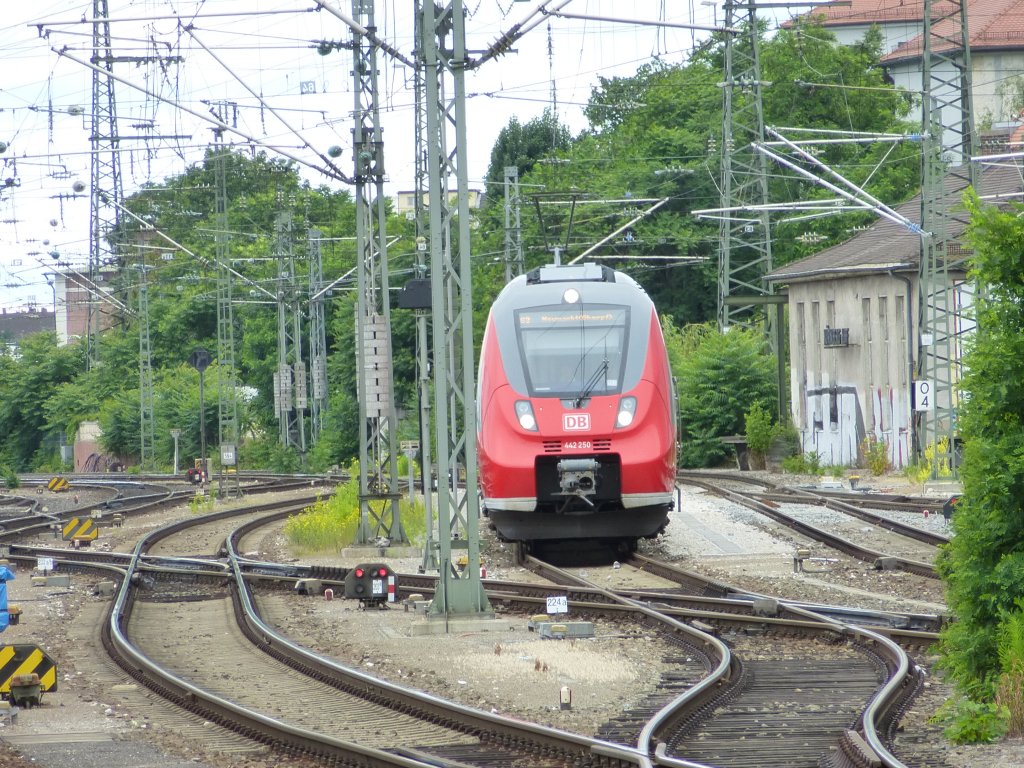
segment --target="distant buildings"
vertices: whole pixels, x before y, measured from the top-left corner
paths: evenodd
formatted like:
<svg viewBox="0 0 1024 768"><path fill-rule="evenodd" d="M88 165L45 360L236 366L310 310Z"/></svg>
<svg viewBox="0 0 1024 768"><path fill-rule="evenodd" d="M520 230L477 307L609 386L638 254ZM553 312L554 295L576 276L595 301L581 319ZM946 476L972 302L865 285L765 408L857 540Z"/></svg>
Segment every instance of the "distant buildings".
<svg viewBox="0 0 1024 768"><path fill-rule="evenodd" d="M398 215L404 215L411 219L415 213L416 191L399 191L395 197L394 212ZM470 209L478 209L482 207L484 200L484 193L478 190L469 190L468 195L468 201ZM454 204L457 199L457 193L453 191L449 193L449 202ZM423 205L427 206L429 202L429 194L423 193Z"/></svg>
<svg viewBox="0 0 1024 768"><path fill-rule="evenodd" d="M112 293L112 282L117 273L112 270L102 270L97 274L94 287L87 274L76 270L70 269L50 275L53 281L57 337L59 345L65 345L74 339L83 337L87 334L90 308L90 298L92 293ZM101 300L98 305L99 330L104 330L113 326L117 318L113 308Z"/></svg>
<svg viewBox="0 0 1024 768"><path fill-rule="evenodd" d="M16 346L19 341L26 336L36 333L55 330L55 314L45 307L37 308L14 312L3 309L0 315L0 341L9 346Z"/></svg>
<svg viewBox="0 0 1024 768"><path fill-rule="evenodd" d="M989 126L1010 123L1019 118L1024 101L1024 0L968 0L966 5L971 58L972 101L976 126ZM846 0L842 3L821 6L808 13L835 34L840 43L849 45L860 41L871 27L877 27L882 34L884 55L881 62L894 84L912 93L920 92L922 85L924 6L923 0ZM933 49L943 46L935 41L936 36L956 40L959 35L955 19L941 19L953 9L952 3L937 1L932 4L933 29ZM945 78L953 88L956 81L952 73L933 72L933 78ZM909 120L920 120L920 111L916 106ZM943 122L948 125L955 121L944 115Z"/></svg>

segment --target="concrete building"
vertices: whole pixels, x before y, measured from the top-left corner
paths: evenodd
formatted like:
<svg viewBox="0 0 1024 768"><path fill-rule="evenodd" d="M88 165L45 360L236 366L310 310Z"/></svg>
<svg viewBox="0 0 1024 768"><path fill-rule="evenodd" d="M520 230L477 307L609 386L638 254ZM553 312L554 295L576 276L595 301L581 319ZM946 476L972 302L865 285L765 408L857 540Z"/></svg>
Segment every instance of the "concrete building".
<svg viewBox="0 0 1024 768"><path fill-rule="evenodd" d="M855 466L867 440L884 442L891 465L899 469L912 462L915 424L911 395L920 352L918 290L921 242L918 234L882 218L850 240L774 270L765 279L788 294L791 415L806 454L817 453L823 464ZM983 172L981 185L985 195L1022 196L1024 184L1018 168L990 167ZM975 291L962 272L951 276L959 309L969 309ZM895 209L913 222L921 222L921 197L916 197ZM963 184L948 176L946 195L952 206L962 198ZM957 240L966 226L966 213L951 226L950 235ZM957 332L968 336L974 328L965 319Z"/></svg>
<svg viewBox="0 0 1024 768"><path fill-rule="evenodd" d="M90 285L90 280L85 273L71 269L50 274L53 283L55 307L56 329L59 345L65 345L74 339L83 337L87 334L91 293L111 293L113 289L111 282L117 273L112 270L101 270L97 276L95 290ZM117 319L117 312L110 304L101 301L99 305L100 331L112 327Z"/></svg>

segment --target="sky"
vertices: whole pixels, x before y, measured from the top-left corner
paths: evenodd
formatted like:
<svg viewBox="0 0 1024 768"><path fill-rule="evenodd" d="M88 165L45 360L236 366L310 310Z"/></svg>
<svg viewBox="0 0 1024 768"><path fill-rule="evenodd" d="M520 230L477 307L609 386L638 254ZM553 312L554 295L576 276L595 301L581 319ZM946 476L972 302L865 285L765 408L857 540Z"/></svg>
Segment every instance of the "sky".
<svg viewBox="0 0 1024 768"><path fill-rule="evenodd" d="M212 125L201 120L212 102L228 101L238 105L238 129L244 136L228 135L227 142L248 148L253 141L318 165L316 154L336 145L343 149L337 165L350 174L353 95L350 51L319 55L317 41L350 41L351 33L341 20L317 7L314 0L107 0L114 54L131 60L115 64L118 130L123 139L120 163L125 197L144 184L179 174L201 159L205 146L212 141ZM54 299L47 277L57 263L86 267L89 250L90 123L92 72L85 64L91 56L92 0L38 0L27 3L7 2L0 26L0 145L0 234L0 307L9 312L35 306L52 307ZM467 48L477 54L523 20L536 25L509 51L466 76L468 173L472 187L481 188L497 134L515 117L524 124L554 104L559 118L574 134L587 127L582 111L599 77L629 76L654 57L680 64L705 33L679 28L605 20L546 17L535 13L542 0L465 0ZM406 64L378 53L387 195L414 188L414 135L412 74ZM721 4L688 0L549 0L546 5L575 15L707 26L722 16ZM407 58L412 60L414 0L377 0L374 6L377 35ZM343 184L303 166L302 175L312 183L338 187ZM327 0L327 4L352 18L350 0Z"/></svg>

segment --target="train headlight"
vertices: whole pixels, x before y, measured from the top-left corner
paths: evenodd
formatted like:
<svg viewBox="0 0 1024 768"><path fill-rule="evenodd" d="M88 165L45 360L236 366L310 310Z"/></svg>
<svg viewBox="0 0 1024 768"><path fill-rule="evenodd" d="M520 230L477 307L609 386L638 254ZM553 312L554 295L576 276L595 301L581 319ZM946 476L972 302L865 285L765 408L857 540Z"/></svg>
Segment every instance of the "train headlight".
<svg viewBox="0 0 1024 768"><path fill-rule="evenodd" d="M522 428L528 431L537 431L537 423L533 411L532 406L529 401L516 401L515 406L515 410L518 422Z"/></svg>
<svg viewBox="0 0 1024 768"><path fill-rule="evenodd" d="M618 413L616 419L616 428L622 428L627 427L632 424L636 412L637 402L635 397L629 396L624 397L620 400Z"/></svg>
<svg viewBox="0 0 1024 768"><path fill-rule="evenodd" d="M564 302L568 304L577 304L580 300L580 295L577 289L569 287L565 290L562 297Z"/></svg>

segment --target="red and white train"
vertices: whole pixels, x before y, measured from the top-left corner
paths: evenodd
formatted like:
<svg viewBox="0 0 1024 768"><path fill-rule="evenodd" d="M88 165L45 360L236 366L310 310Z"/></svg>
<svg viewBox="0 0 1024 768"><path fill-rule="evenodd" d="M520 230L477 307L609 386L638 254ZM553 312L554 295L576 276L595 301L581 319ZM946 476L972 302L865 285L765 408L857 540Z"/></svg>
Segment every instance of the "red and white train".
<svg viewBox="0 0 1024 768"><path fill-rule="evenodd" d="M477 394L479 474L483 512L502 539L519 542L562 540L600 540L633 550L638 539L656 537L664 528L674 503L676 442L674 385L655 305L631 277L598 264L541 267L511 281L501 292L491 308L482 344Z"/></svg>

